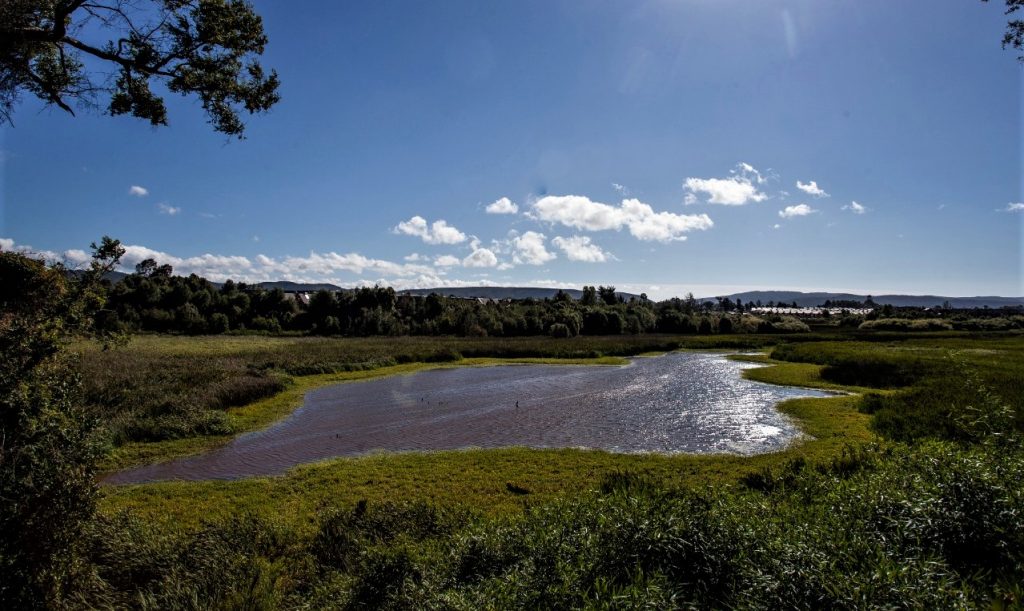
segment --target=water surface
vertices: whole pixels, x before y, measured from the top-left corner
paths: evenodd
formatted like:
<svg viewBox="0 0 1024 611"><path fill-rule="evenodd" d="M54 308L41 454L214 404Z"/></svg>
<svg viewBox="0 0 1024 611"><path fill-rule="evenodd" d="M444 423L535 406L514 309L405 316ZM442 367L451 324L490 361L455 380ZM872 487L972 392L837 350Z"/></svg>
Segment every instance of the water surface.
<svg viewBox="0 0 1024 611"><path fill-rule="evenodd" d="M520 365L435 370L368 381L337 384L308 392L303 405L284 420L266 429L240 436L226 446L203 454L111 474L106 483L130 483L174 479L224 479L280 474L293 466L332 457L358 455L377 450L415 451L522 446L537 448L596 448L616 452L705 453L757 454L781 449L801 434L793 423L774 408L781 400L804 396L827 396L821 391L777 386L743 380L740 371L757 365L730 361L720 354L681 352L653 358L636 358L623 367Z"/></svg>

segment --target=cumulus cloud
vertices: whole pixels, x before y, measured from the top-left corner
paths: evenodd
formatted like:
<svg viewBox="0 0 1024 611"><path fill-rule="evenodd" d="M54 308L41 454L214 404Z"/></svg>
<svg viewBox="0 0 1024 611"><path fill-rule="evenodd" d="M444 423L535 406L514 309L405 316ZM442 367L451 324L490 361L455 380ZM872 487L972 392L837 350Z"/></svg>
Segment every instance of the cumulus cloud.
<svg viewBox="0 0 1024 611"><path fill-rule="evenodd" d="M532 206L533 218L547 222L558 223L571 228L589 231L618 230L626 227L635 238L646 241L659 241L686 240L685 233L695 230L705 230L713 227L713 222L706 214L694 215L682 215L666 212L654 212L651 206L636 199L625 199L618 207L593 201L584 196L568 195L564 196L546 196L536 201Z"/></svg>
<svg viewBox="0 0 1024 611"><path fill-rule="evenodd" d="M177 274L187 275L193 273L214 281L223 281L229 278L249 282L286 279L303 282L337 281L339 273L346 272L358 275L368 273L403 278L424 274L436 274L431 266L399 263L366 257L358 253L310 252L308 256L289 256L274 258L259 254L252 260L244 256L207 254L189 257L180 257L139 245L127 245L121 262L122 268L128 271L144 259L151 258L162 264L170 264Z"/></svg>
<svg viewBox="0 0 1024 611"><path fill-rule="evenodd" d="M167 215L176 215L181 212L181 208L169 205L165 203L159 203L158 205L159 213Z"/></svg>
<svg viewBox="0 0 1024 611"><path fill-rule="evenodd" d="M131 185L128 191L130 195L138 197L143 197L148 195L149 191L144 187L136 185Z"/></svg>
<svg viewBox="0 0 1024 611"><path fill-rule="evenodd" d="M486 213L491 214L516 214L518 211L518 205L513 202L507 197L503 197L490 204L485 208Z"/></svg>
<svg viewBox="0 0 1024 611"><path fill-rule="evenodd" d="M476 268L495 267L498 263L496 255L490 250L486 248L479 248L463 259L462 263L464 267Z"/></svg>
<svg viewBox="0 0 1024 611"><path fill-rule="evenodd" d="M709 178L705 179L692 177L686 179L683 185L688 192L683 200L685 204L694 204L700 201L698 195L702 194L707 196L707 203L734 206L744 205L751 202L759 202L768 198L767 194L758 190L758 185L764 184L768 180L750 164L741 162L730 172L730 176L726 178Z"/></svg>
<svg viewBox="0 0 1024 611"><path fill-rule="evenodd" d="M587 262L604 262L611 258L611 254L602 250L598 245L593 243L589 237L575 235L567 238L558 236L552 239L552 244L563 251L570 261Z"/></svg>
<svg viewBox="0 0 1024 611"><path fill-rule="evenodd" d="M818 212L806 204L800 204L796 205L788 206L778 212L779 216L782 218L789 218L801 216L806 216L816 212Z"/></svg>
<svg viewBox="0 0 1024 611"><path fill-rule="evenodd" d="M447 267L458 266L461 262L459 258L455 256L451 255L441 255L434 260L434 265L438 267Z"/></svg>
<svg viewBox="0 0 1024 611"><path fill-rule="evenodd" d="M556 258L555 254L548 251L545 246L546 235L533 231L528 231L511 239L511 244L513 251L513 262L517 264L542 265Z"/></svg>
<svg viewBox="0 0 1024 611"><path fill-rule="evenodd" d="M829 194L819 187L815 181L810 181L806 184L798 180L796 183L797 188L806 193L815 197L829 197Z"/></svg>
<svg viewBox="0 0 1024 611"><path fill-rule="evenodd" d="M1004 211L1009 212L1020 212L1024 211L1024 202L1012 202L1008 203Z"/></svg>
<svg viewBox="0 0 1024 611"><path fill-rule="evenodd" d="M862 205L855 201L851 201L851 203L842 207L842 210L848 210L858 215L863 214L867 211L867 207Z"/></svg>
<svg viewBox="0 0 1024 611"><path fill-rule="evenodd" d="M71 249L64 251L63 255L66 262L73 267L82 267L91 262L92 256L81 249Z"/></svg>
<svg viewBox="0 0 1024 611"><path fill-rule="evenodd" d="M119 270L132 273L136 264L148 258L173 266L175 274L186 275L194 273L213 281L220 282L230 279L251 283L279 280L316 283L328 282L342 286L391 286L397 289L454 286L490 285L495 283L481 278L456 279L446 277L445 269L423 264L401 263L367 257L357 253L311 252L306 256L271 257L263 254L250 257L206 253L198 256L182 257L140 245L125 245L125 252ZM90 255L81 250L69 250L62 253L38 250L26 245L21 245L9 238L0 238L0 250L21 252L45 259L50 262L87 263ZM488 249L479 249L461 262L468 267L493 268L497 265L497 257ZM420 261L429 261L425 256Z"/></svg>
<svg viewBox="0 0 1024 611"><path fill-rule="evenodd" d="M392 230L397 233L420 237L426 244L457 244L465 241L468 237L463 233L443 220L438 220L430 224L422 217L417 215L399 224Z"/></svg>
<svg viewBox="0 0 1024 611"><path fill-rule="evenodd" d="M41 250L28 245L16 243L12 238L0 238L0 251L16 252L35 259L41 259L51 264L56 263L67 263L71 265L79 263L77 253L86 254L79 250L67 251L60 253L48 250ZM88 261L90 258L87 254L84 261Z"/></svg>

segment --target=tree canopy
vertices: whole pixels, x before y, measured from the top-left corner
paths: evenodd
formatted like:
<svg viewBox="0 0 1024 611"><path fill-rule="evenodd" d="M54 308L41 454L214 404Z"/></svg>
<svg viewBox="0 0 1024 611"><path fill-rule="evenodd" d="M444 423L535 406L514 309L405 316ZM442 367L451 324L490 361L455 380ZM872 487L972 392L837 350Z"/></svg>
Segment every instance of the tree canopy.
<svg viewBox="0 0 1024 611"><path fill-rule="evenodd" d="M1024 20L1018 19L1010 19L1003 37L1002 44L1003 48L1011 47L1022 53L1018 56L1018 60L1024 63ZM1015 13L1024 7L1024 0L1005 0L1006 9L1005 14L1010 15ZM990 0L981 0L987 2Z"/></svg>
<svg viewBox="0 0 1024 611"><path fill-rule="evenodd" d="M5 0L0 5L0 124L12 122L12 111L24 91L74 115L74 106L95 107L103 100L110 115L129 115L147 120L154 126L169 123L163 92L198 96L213 128L230 136L242 137L246 126L240 117L242 111L252 114L267 111L279 100L277 72L266 72L258 60L267 42L261 19L244 0Z"/></svg>

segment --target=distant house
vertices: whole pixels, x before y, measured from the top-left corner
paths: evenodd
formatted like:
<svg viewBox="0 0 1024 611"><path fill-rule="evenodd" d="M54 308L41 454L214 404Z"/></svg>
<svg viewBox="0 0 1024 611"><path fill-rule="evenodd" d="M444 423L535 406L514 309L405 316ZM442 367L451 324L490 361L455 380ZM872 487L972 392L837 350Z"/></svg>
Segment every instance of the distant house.
<svg viewBox="0 0 1024 611"><path fill-rule="evenodd" d="M291 298L296 302L302 305L308 306L310 301L310 294L307 292L286 292L286 295Z"/></svg>
<svg viewBox="0 0 1024 611"><path fill-rule="evenodd" d="M857 316L863 316L873 311L871 308L836 308L814 307L754 307L747 310L751 313L756 314L768 314L787 315L801 317L816 317L827 311L831 315L840 315L844 313Z"/></svg>

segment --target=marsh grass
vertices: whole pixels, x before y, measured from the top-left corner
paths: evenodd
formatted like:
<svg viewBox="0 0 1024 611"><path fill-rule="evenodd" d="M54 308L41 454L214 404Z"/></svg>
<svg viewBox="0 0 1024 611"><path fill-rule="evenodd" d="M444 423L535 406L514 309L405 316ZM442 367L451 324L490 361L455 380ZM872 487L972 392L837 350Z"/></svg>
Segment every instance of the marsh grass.
<svg viewBox="0 0 1024 611"><path fill-rule="evenodd" d="M744 370L744 377L764 382L831 389L837 396L789 400L778 407L796 421L807 437L782 452L757 456L625 455L597 451L508 449L366 455L301 466L279 477L222 482L175 482L103 488L102 518L91 533L91 571L83 582L81 606L190 607L198 600L218 608L673 608L684 607L816 608L822 607L1009 608L1022 604L1024 576L1024 454L1020 432L1024 339L1017 337L825 342L779 346L772 352L734 357L768 366ZM380 375L385 371L368 369L294 378L282 394L225 412L233 426L254 428L291 411L307 385ZM467 362L390 364L390 375ZM864 364L882 362L899 369L898 377ZM215 358L238 358L237 346ZM849 378L864 386L841 384Z"/></svg>
<svg viewBox="0 0 1024 611"><path fill-rule="evenodd" d="M188 529L173 523L162 528L136 513L115 512L96 528L93 558L100 566L86 602L150 601L153 606L180 607L197 598L218 608L634 608L820 608L1002 608L1020 603L1020 581L1024 574L1024 526L1018 518L1024 510L1024 454L1019 446L958 445L932 441L915 446L861 444L822 462L797 458L775 463L728 486L676 485L652 470L615 469L595 478L592 486L521 505L518 510L494 514L452 499L323 499L302 525L271 512L255 514L245 507ZM473 454L500 457L501 451Z"/></svg>

